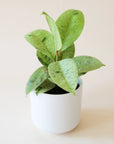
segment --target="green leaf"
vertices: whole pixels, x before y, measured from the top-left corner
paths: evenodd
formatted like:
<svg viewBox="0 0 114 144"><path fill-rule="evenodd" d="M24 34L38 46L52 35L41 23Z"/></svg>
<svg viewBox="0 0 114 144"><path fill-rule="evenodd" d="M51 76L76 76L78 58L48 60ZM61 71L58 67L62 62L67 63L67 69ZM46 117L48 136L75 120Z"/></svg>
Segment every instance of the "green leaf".
<svg viewBox="0 0 114 144"><path fill-rule="evenodd" d="M43 66L43 67L38 68L31 76L29 79L29 80L26 86L26 94L28 94L32 91L34 90L45 81L48 77L47 67Z"/></svg>
<svg viewBox="0 0 114 144"><path fill-rule="evenodd" d="M65 90L74 94L75 96L75 91L78 81L78 71L75 63L74 60L70 59L66 59L56 62L51 63L48 67L49 74L52 79L57 85Z"/></svg>
<svg viewBox="0 0 114 144"><path fill-rule="evenodd" d="M55 84L50 82L49 80L45 80L40 86L36 88L36 92L37 96L39 93L43 93L48 91L54 88L55 86Z"/></svg>
<svg viewBox="0 0 114 144"><path fill-rule="evenodd" d="M38 50L37 51L37 57L38 59L41 63L42 64L46 66L47 66L52 62L54 61L46 55L42 53Z"/></svg>
<svg viewBox="0 0 114 144"><path fill-rule="evenodd" d="M68 47L68 48L63 51L62 50L61 59L72 58L74 57L75 49L75 45L74 44Z"/></svg>
<svg viewBox="0 0 114 144"><path fill-rule="evenodd" d="M56 23L58 28L59 29L62 40L62 50L64 50L77 40L77 39L80 35L83 29L84 25L84 16L82 12L78 10L75 10L71 9L64 12L64 13L60 15L61 16L57 19Z"/></svg>
<svg viewBox="0 0 114 144"><path fill-rule="evenodd" d="M82 72L84 73L80 73L77 75L81 76L86 74L86 72Z"/></svg>
<svg viewBox="0 0 114 144"><path fill-rule="evenodd" d="M105 66L101 61L96 58L89 56L78 56L74 58L73 58L76 63L77 67L78 67L78 71L79 75L81 75L87 73L89 71L95 70L103 66Z"/></svg>
<svg viewBox="0 0 114 144"><path fill-rule="evenodd" d="M48 80L53 83L54 83L54 82L51 77L48 77Z"/></svg>
<svg viewBox="0 0 114 144"><path fill-rule="evenodd" d="M54 41L53 37L51 33L45 30L36 30L26 35L25 38L28 42L42 53L46 55L52 59L56 58L55 57L55 48Z"/></svg>
<svg viewBox="0 0 114 144"><path fill-rule="evenodd" d="M56 24L54 20L45 12L41 13L44 14L46 17L47 22L54 37L55 47L56 51L61 49L62 47L62 42L60 34Z"/></svg>

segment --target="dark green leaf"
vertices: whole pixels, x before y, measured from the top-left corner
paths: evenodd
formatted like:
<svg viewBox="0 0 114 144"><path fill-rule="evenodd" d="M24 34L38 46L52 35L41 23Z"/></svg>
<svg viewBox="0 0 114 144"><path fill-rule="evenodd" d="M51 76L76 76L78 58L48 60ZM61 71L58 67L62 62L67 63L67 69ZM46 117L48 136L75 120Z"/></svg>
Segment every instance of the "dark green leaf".
<svg viewBox="0 0 114 144"><path fill-rule="evenodd" d="M50 82L49 80L45 80L40 86L36 88L36 92L37 96L39 93L43 93L48 91L55 87L55 84Z"/></svg>
<svg viewBox="0 0 114 144"><path fill-rule="evenodd" d="M54 82L51 77L48 77L48 80L53 83L54 83Z"/></svg>
<svg viewBox="0 0 114 144"><path fill-rule="evenodd" d="M29 80L26 86L26 94L28 94L32 91L34 90L45 81L48 77L47 67L43 66L43 67L38 68L31 76L29 79Z"/></svg>
<svg viewBox="0 0 114 144"><path fill-rule="evenodd" d="M57 85L65 90L74 94L75 96L75 91L78 81L78 71L75 63L74 60L70 59L66 59L56 62L51 63L48 67L49 74L52 79Z"/></svg>
<svg viewBox="0 0 114 144"><path fill-rule="evenodd" d="M81 76L86 74L86 72L82 72L84 73L80 73L77 75Z"/></svg>
<svg viewBox="0 0 114 144"><path fill-rule="evenodd" d="M54 61L46 55L42 53L38 50L37 51L37 57L42 64L46 66L47 66L52 62Z"/></svg>
<svg viewBox="0 0 114 144"><path fill-rule="evenodd" d="M58 28L59 29L62 40L62 50L64 50L70 46L70 45L74 43L80 35L83 29L84 25L84 16L82 12L78 10L75 10L71 9L64 12L64 13L60 15L61 16L57 19L56 23Z"/></svg>
<svg viewBox="0 0 114 144"><path fill-rule="evenodd" d="M72 45L63 51L62 50L61 59L72 58L74 57L75 49L75 45L74 44Z"/></svg>

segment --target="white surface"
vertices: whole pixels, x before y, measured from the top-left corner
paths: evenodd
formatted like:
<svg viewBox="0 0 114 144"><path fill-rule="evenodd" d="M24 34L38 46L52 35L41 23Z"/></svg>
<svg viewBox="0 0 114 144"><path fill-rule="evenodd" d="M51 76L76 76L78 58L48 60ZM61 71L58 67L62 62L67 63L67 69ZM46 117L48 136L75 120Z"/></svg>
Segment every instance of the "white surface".
<svg viewBox="0 0 114 144"><path fill-rule="evenodd" d="M0 3L0 70L0 144L113 144L114 142L114 0L69 0L71 1L63 0L18 0L1 0ZM69 133L62 135L51 135L42 133L36 130L32 123L30 119L29 106L29 98L25 96L25 90L24 92L25 85L29 77L35 69L36 70L41 64L37 61L35 49L26 42L23 37L27 33L33 30L40 28L48 29L48 27L44 17L39 14L43 11L45 11L55 18L61 13L68 8L72 8L79 9L83 11L85 16L85 25L84 30L82 34L75 44L76 46L76 55L89 55L94 56L100 59L107 66L95 71L91 72L84 76L83 77L84 82L84 86L82 102L82 112L80 125L73 131Z"/></svg>
<svg viewBox="0 0 114 144"><path fill-rule="evenodd" d="M58 134L64 133L70 131L76 127L79 124L81 112L81 107L82 89L82 83L80 78L79 83L80 86L76 91L75 97L74 95L70 93L58 95L48 94L42 93L37 96L34 90L32 93L31 91L30 96L30 107L31 115L33 123L38 130L42 130L42 131L51 133Z"/></svg>

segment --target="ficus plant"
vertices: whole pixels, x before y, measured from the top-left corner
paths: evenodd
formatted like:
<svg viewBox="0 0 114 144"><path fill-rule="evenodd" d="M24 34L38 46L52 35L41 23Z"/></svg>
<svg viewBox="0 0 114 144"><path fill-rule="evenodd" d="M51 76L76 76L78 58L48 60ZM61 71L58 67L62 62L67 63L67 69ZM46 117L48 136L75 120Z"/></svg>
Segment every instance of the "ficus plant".
<svg viewBox="0 0 114 144"><path fill-rule="evenodd" d="M75 91L77 86L79 77L85 74L90 71L97 69L103 66L104 66L104 64L96 58L89 56L78 56L74 57L75 50L75 46L74 43L80 35L83 29L84 25L84 17L83 13L79 10L70 9L61 14L57 20L55 21L45 12L41 13L45 16L51 32L45 31L47 30L40 29L33 31L26 35L25 34L25 39L34 47L36 48L37 57L43 66L37 69L30 77L26 86L26 94L28 94L32 91L36 91L36 94L43 93L48 91L52 89L56 86L58 86L66 91L74 94L75 96Z"/></svg>

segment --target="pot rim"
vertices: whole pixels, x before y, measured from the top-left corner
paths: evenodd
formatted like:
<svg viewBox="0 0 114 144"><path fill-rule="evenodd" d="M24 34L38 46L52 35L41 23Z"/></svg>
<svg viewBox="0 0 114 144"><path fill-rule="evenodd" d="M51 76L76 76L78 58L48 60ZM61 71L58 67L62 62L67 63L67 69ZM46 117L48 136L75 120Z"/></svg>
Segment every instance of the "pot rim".
<svg viewBox="0 0 114 144"><path fill-rule="evenodd" d="M72 94L74 96L73 94L68 92L69 93L61 94L51 94L45 93L41 93L37 95L36 94L35 90L33 91L29 94L34 94L34 96L42 95L45 96L43 95L48 96L69 96L67 95ZM81 78L79 78L78 81L79 86L78 89L75 90L76 94L82 86L83 83Z"/></svg>

